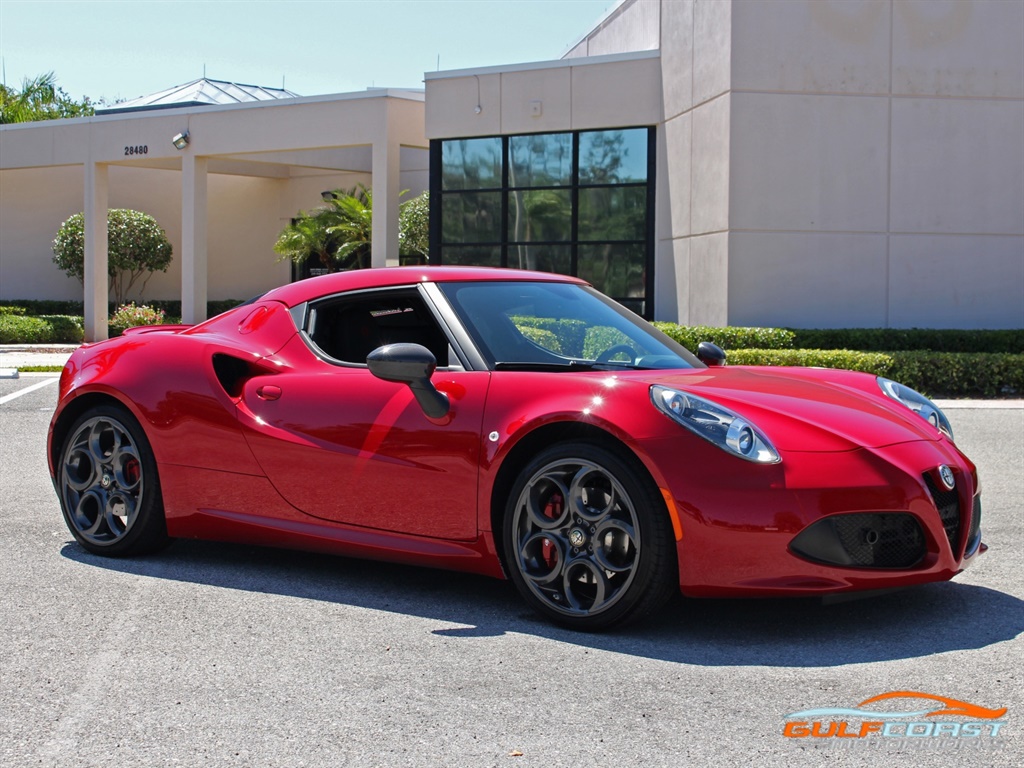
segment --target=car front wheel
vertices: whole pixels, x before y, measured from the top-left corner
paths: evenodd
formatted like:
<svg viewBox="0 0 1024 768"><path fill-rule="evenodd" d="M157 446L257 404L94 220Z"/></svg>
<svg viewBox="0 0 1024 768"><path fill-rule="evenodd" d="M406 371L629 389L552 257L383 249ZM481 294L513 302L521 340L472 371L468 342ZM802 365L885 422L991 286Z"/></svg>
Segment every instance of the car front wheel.
<svg viewBox="0 0 1024 768"><path fill-rule="evenodd" d="M132 415L120 407L100 406L91 409L78 418L67 433L60 455L58 482L61 506L66 523L77 541L89 552L110 556L120 556L144 554L161 549L168 543L156 465L149 443L141 427Z"/></svg>
<svg viewBox="0 0 1024 768"><path fill-rule="evenodd" d="M561 443L544 450L522 470L513 488L505 514L504 549L508 570L518 589L535 610L555 622L579 630L599 630L640 618L663 604L677 587L675 544L665 505L650 478L618 453L593 443Z"/></svg>

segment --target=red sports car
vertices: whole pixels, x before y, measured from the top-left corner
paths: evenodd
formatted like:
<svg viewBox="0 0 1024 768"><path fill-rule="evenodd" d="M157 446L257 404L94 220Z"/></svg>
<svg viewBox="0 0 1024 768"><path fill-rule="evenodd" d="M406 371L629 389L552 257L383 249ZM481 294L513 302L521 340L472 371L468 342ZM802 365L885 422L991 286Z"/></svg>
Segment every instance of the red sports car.
<svg viewBox="0 0 1024 768"><path fill-rule="evenodd" d="M68 527L85 550L114 557L154 552L175 537L247 542L462 570L512 579L529 605L551 620L576 629L600 629L641 617L660 606L677 589L690 596L814 595L903 586L952 578L981 551L979 484L975 467L956 447L948 420L928 399L892 381L848 371L721 366L713 354L701 354L708 364L580 280L550 274L450 267L368 270L329 275L287 285L194 327L144 327L76 351L61 374L59 403L49 430L49 466Z"/></svg>

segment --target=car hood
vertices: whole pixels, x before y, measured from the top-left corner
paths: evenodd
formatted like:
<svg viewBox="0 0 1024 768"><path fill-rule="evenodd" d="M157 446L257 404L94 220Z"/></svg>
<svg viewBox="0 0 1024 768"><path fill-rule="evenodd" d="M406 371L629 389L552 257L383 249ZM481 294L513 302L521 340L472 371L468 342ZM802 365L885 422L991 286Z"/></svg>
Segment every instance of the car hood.
<svg viewBox="0 0 1024 768"><path fill-rule="evenodd" d="M664 372L646 377L650 384L659 384L709 399L738 413L758 426L779 450L814 452L846 451L861 447L879 447L913 441L941 439L941 433L908 409L884 395L871 374L819 369L722 367L682 372Z"/></svg>

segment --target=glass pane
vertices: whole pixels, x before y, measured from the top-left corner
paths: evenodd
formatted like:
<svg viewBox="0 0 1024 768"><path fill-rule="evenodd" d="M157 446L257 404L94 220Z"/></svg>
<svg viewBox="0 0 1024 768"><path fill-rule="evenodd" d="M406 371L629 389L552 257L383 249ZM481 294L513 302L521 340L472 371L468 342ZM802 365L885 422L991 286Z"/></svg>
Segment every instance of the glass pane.
<svg viewBox="0 0 1024 768"><path fill-rule="evenodd" d="M540 241L569 241L571 234L571 195L569 190L518 190L509 192L509 211L508 234L509 242Z"/></svg>
<svg viewBox="0 0 1024 768"><path fill-rule="evenodd" d="M580 133L579 167L580 184L597 184L639 182L645 182L647 178L648 128L587 132Z"/></svg>
<svg viewBox="0 0 1024 768"><path fill-rule="evenodd" d="M567 133L514 136L510 138L510 170L509 183L510 187L564 186L571 183L572 165L572 135Z"/></svg>
<svg viewBox="0 0 1024 768"><path fill-rule="evenodd" d="M501 192L482 192L480 193L445 193L442 198L442 220L441 243L501 242Z"/></svg>
<svg viewBox="0 0 1024 768"><path fill-rule="evenodd" d="M693 356L673 341L627 313L622 307L579 285L559 283L503 281L499 282L443 282L438 284L490 365L513 368L517 365L553 365L569 371L570 360L581 358L596 361L610 369L638 366L653 369L676 369L700 365ZM629 360L623 360L612 347L627 344L633 352ZM631 301L634 307L642 309L641 301ZM520 333L508 333L512 326Z"/></svg>
<svg viewBox="0 0 1024 768"><path fill-rule="evenodd" d="M579 194L580 212L578 230L579 241L612 240L644 240L646 236L646 221L647 217L646 200L647 187L594 187L580 189Z"/></svg>
<svg viewBox="0 0 1024 768"><path fill-rule="evenodd" d="M501 186L502 174L502 143L500 137L478 139L450 140L442 142L442 189L470 189L497 188Z"/></svg>
<svg viewBox="0 0 1024 768"><path fill-rule="evenodd" d="M587 281L604 294L619 301L626 299L645 299L645 246L641 244L589 244L579 246L578 255L578 276Z"/></svg>
<svg viewBox="0 0 1024 768"><path fill-rule="evenodd" d="M441 263L445 265L478 266L501 267L501 248L497 246L446 246L441 252Z"/></svg>
<svg viewBox="0 0 1024 768"><path fill-rule="evenodd" d="M567 245L540 245L521 244L508 246L508 267L564 274L571 274L571 248Z"/></svg>

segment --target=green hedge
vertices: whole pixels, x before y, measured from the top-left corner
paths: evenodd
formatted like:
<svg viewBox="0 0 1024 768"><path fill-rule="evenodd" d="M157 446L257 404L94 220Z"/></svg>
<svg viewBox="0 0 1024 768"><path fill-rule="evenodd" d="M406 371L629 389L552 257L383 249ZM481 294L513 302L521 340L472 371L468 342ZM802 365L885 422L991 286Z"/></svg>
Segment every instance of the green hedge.
<svg viewBox="0 0 1024 768"><path fill-rule="evenodd" d="M0 344L12 344L81 343L84 337L84 331L81 317L61 315L46 315L34 317L5 314L0 314Z"/></svg>
<svg viewBox="0 0 1024 768"><path fill-rule="evenodd" d="M797 349L789 350L767 349L738 349L729 351L726 363L734 365L751 365L817 367L861 371L889 377L893 363L892 356L880 353L869 353L844 350L815 350Z"/></svg>
<svg viewBox="0 0 1024 768"><path fill-rule="evenodd" d="M4 299L4 307L0 307L0 314L5 314L4 310L9 308L15 311L9 313L27 314L31 316L54 315L82 316L84 312L84 305L82 301L30 300ZM181 317L181 300L154 300L144 302L155 309L163 310L167 317ZM207 302L207 316L212 317L241 304L244 300L234 299L212 300ZM113 314L117 308L113 302L108 307L108 315Z"/></svg>
<svg viewBox="0 0 1024 768"><path fill-rule="evenodd" d="M682 326L675 323L663 322L654 322L653 325L674 340L695 353L700 341L711 341L726 350L733 349L788 349L794 346L795 332L779 328L741 327Z"/></svg>
<svg viewBox="0 0 1024 768"><path fill-rule="evenodd" d="M880 375L900 382L930 397L1011 397L1024 395L1024 354L962 353L903 351L886 353L839 350L770 350L747 349L730 351L727 362L736 365L808 366L854 370Z"/></svg>
<svg viewBox="0 0 1024 768"><path fill-rule="evenodd" d="M982 352L1019 354L1024 353L1024 329L1000 330L916 329L895 329L871 328L867 329L796 329L791 332L796 336L792 347L808 349L850 349L864 351L915 351L982 353Z"/></svg>

